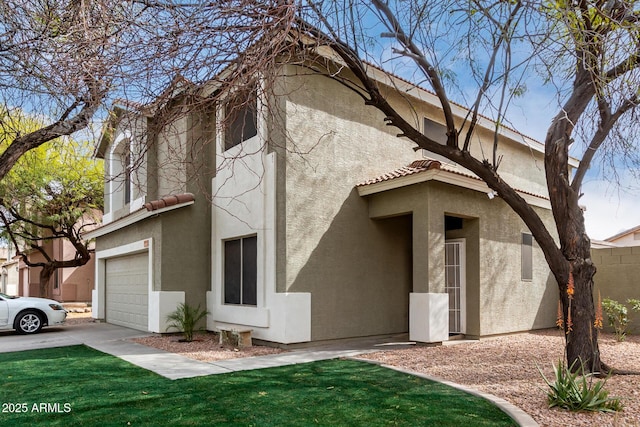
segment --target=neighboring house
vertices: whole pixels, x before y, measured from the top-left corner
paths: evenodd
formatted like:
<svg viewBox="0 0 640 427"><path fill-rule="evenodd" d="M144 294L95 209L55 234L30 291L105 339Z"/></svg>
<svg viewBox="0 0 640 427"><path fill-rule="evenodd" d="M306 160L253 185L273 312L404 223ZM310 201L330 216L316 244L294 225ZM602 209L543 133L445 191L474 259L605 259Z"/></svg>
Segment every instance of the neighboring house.
<svg viewBox="0 0 640 427"><path fill-rule="evenodd" d="M594 249L599 249L617 247L619 246L614 243L613 243L601 240L591 239L591 248Z"/></svg>
<svg viewBox="0 0 640 427"><path fill-rule="evenodd" d="M88 263L82 266L56 270L49 281L47 297L63 302L90 302L92 290L94 286L94 261L92 258ZM26 265L20 256L16 255L1 264L2 283L2 292L11 295L19 296L42 297L40 290L40 267L30 267ZM77 253L72 244L64 239L56 239L45 242L42 247L51 258L60 260L73 259ZM26 254L30 262L41 262L45 259L38 251L30 250ZM15 254L15 249L11 246L8 250Z"/></svg>
<svg viewBox="0 0 640 427"><path fill-rule="evenodd" d="M604 240L617 246L621 246L625 247L632 246L640 246L640 226L637 226L630 229L621 232L615 235Z"/></svg>
<svg viewBox="0 0 640 427"><path fill-rule="evenodd" d="M0 248L0 292L10 295L18 295L18 260L11 257L14 252L12 243L8 243L8 246Z"/></svg>
<svg viewBox="0 0 640 427"><path fill-rule="evenodd" d="M268 84L280 93L268 98L255 93L240 99L233 93L211 113L182 119L172 127L180 131L162 138L150 134L157 146L136 139L134 128L143 129L150 118L136 111L121 112L97 152L110 165L106 193L105 226L90 234L97 237L97 285L94 294L94 316L144 330L162 332L163 318L180 302L199 303L206 289L207 329L222 327L251 329L255 338L284 344L409 332L411 340L430 342L448 341L450 334L476 337L555 326L558 290L541 251L521 219L479 179L466 170L427 152L414 153L412 142L396 137L396 129L387 127L380 112L363 104L361 97L334 80L292 64L283 64L281 74ZM505 127L499 136L503 155L501 174L531 204L551 230L554 226L543 171L544 145ZM149 212L144 204L165 195L195 192L184 179L190 168L185 150L173 149L224 119L225 111L232 104L240 105L226 130L216 126L209 152L217 170L211 184L212 204L202 196ZM370 68L394 104L407 106L407 116L416 117L424 132L441 139L444 131L435 95ZM135 154L137 144L145 145L145 175L136 186L124 171L129 163L125 147ZM180 153L170 161L183 178L176 187L164 185L157 159L164 152ZM485 152L491 152L494 124L483 118L475 135ZM135 287L140 303L125 305L119 301L132 301ZM463 107L454 107L460 121L467 114ZM203 96L216 90L213 83L202 88ZM140 322L122 322L124 316Z"/></svg>

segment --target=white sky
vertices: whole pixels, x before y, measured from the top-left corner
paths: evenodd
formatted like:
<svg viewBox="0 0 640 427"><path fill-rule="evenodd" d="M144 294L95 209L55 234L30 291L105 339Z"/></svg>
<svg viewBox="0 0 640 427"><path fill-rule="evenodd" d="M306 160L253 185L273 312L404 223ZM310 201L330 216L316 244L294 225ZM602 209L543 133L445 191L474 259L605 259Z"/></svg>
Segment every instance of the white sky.
<svg viewBox="0 0 640 427"><path fill-rule="evenodd" d="M586 206L585 221L588 234L593 239L603 240L620 232L640 225L640 191L629 191L611 182L600 180L592 180L583 184L583 191L584 195L581 200L582 204ZM634 179L628 173L622 178L626 185Z"/></svg>

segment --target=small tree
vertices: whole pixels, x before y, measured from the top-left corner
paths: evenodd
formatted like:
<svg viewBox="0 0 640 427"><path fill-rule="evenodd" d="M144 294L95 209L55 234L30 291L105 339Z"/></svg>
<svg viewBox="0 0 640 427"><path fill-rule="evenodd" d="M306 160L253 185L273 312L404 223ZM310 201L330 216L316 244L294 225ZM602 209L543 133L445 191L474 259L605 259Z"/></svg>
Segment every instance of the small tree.
<svg viewBox="0 0 640 427"><path fill-rule="evenodd" d="M4 225L6 234L16 247L17 252L28 267L41 267L39 282L40 296L48 296L48 284L51 277L58 268L77 267L86 264L90 258L88 243L81 238L81 232L87 227L97 224L96 214L102 209L103 199L103 173L101 164L89 159L90 148L88 144L74 141L57 142L53 141L25 154L14 167L0 182L0 220ZM72 244L76 252L72 259L57 259L47 248L47 243L57 239L65 239ZM44 261L34 262L29 258L29 254L34 252L40 253ZM36 126L35 121L24 118L21 125L26 128Z"/></svg>

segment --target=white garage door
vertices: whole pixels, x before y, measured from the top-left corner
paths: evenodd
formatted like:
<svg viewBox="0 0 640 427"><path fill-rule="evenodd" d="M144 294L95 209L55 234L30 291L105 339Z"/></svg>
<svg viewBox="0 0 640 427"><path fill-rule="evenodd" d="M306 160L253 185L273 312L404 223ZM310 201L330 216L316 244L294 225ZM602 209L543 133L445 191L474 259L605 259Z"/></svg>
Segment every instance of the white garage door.
<svg viewBox="0 0 640 427"><path fill-rule="evenodd" d="M106 321L110 323L144 331L148 331L148 254L146 253L106 259Z"/></svg>

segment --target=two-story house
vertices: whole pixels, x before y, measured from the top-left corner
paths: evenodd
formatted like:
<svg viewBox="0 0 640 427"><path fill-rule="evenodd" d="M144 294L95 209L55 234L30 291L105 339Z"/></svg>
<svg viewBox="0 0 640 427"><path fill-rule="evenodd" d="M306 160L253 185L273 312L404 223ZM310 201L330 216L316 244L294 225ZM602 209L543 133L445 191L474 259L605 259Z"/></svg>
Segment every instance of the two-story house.
<svg viewBox="0 0 640 427"><path fill-rule="evenodd" d="M364 105L361 97L314 65L313 71L298 64L282 63L279 74L258 82L257 89L229 93L221 98L214 82L200 88L202 98L216 94L215 109L186 116L160 130L148 132L152 118L131 110L123 110L97 152L109 163L105 224L97 236L97 285L94 294L94 316L145 330L161 331L162 319L180 300L197 304L206 288L207 327L251 328L254 338L284 344L402 333L417 341L438 342L458 334L475 337L554 326L558 290L540 251L526 226L515 213L472 173L428 152L414 152L412 142L397 137L380 112ZM553 221L546 193L542 144L508 128L500 128L501 173L553 229ZM442 116L435 95L371 66L369 70L390 100L432 138L443 138ZM211 203L189 181L190 157L185 142L202 137L215 170L209 189ZM483 118L474 135L474 154L492 151L494 124ZM127 154L140 159L142 176L135 180L126 174L132 161ZM173 204L149 211L155 200L168 195L178 196ZM134 134L148 134L153 144L136 142ZM455 113L461 121L467 112L457 106ZM194 199L178 199L186 193L195 194ZM128 317L141 319L137 323L119 320ZM144 153L135 153L137 145L144 146ZM177 181L175 187L164 181L171 178Z"/></svg>

